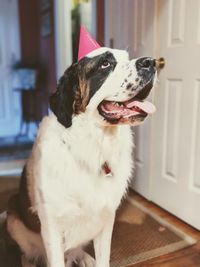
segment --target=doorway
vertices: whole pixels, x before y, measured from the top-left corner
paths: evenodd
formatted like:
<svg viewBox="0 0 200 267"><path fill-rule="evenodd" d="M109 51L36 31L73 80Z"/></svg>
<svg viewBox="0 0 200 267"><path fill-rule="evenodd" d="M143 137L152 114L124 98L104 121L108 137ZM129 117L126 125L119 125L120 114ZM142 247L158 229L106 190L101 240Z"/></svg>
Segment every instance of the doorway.
<svg viewBox="0 0 200 267"><path fill-rule="evenodd" d="M30 153L31 149L39 124L42 119L48 112L49 95L56 90L55 40L54 19L54 0L8 0L0 0L0 97L0 174L8 173L20 172L25 160Z"/></svg>
<svg viewBox="0 0 200 267"><path fill-rule="evenodd" d="M20 98L18 94L13 90L12 77L12 72L14 64L19 60L21 56L20 41L19 28L18 5L18 0L12 0L9 1L5 0L0 0L0 138L7 136L13 136L17 134L19 130L20 118L21 111L20 102Z"/></svg>

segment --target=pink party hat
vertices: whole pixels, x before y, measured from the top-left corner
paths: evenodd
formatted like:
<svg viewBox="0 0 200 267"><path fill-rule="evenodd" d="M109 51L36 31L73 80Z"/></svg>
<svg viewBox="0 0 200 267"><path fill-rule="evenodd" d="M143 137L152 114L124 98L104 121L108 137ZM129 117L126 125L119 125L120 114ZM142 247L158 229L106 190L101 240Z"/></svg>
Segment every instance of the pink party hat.
<svg viewBox="0 0 200 267"><path fill-rule="evenodd" d="M80 30L79 46L78 57L78 61L94 50L95 50L101 46L92 38L92 36L87 31L84 26L81 25Z"/></svg>

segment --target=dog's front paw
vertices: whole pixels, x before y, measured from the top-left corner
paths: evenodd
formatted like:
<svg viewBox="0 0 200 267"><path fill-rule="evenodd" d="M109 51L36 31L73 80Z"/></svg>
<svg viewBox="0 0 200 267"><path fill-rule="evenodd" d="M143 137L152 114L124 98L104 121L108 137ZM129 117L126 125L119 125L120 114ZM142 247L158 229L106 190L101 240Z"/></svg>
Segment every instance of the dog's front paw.
<svg viewBox="0 0 200 267"><path fill-rule="evenodd" d="M79 262L79 267L95 267L95 259L89 255L89 254L85 252L83 256Z"/></svg>

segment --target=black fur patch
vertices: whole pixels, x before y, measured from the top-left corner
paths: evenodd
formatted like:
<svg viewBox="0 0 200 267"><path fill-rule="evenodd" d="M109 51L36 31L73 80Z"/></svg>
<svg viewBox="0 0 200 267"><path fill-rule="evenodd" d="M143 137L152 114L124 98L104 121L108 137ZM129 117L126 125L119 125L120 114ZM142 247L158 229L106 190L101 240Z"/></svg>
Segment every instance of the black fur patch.
<svg viewBox="0 0 200 267"><path fill-rule="evenodd" d="M86 78L89 82L90 94L89 93L90 99L91 99L94 94L99 90L109 75L115 68L117 63L115 58L112 53L108 52L106 52L102 54L91 59L85 58L88 60L93 61L94 66L87 75ZM106 63L104 62L108 62L110 65L110 66L106 68L102 68L102 65Z"/></svg>
<svg viewBox="0 0 200 267"><path fill-rule="evenodd" d="M77 63L73 64L66 70L64 74L59 81L56 92L50 97L50 106L55 115L56 115L59 122L66 127L70 127L72 123L72 115L74 112L73 106L75 101L79 101L78 106L81 106L80 111L83 113L84 109L81 105L81 101L84 101L84 106L88 104L93 95L99 90L106 79L109 75L114 69L117 63L116 60L111 52L106 52L102 54L95 57L91 58L86 57L82 59ZM89 98L84 99L84 95L83 88L80 88L84 82L85 86L84 90L89 90L88 94L84 94ZM104 68L101 66L106 64L104 63L109 63L109 67ZM74 99L79 97L79 99ZM78 114L79 112L75 112Z"/></svg>
<svg viewBox="0 0 200 267"><path fill-rule="evenodd" d="M38 215L32 212L31 207L31 203L28 191L27 175L26 171L26 167L25 166L21 176L20 185L19 194L16 199L18 206L18 210L19 216L27 227L29 229L37 233L40 233L40 221Z"/></svg>
<svg viewBox="0 0 200 267"><path fill-rule="evenodd" d="M70 127L72 123L73 105L76 90L78 89L79 85L78 72L78 68L77 64L73 64L66 70L64 74L60 79L57 87L57 91L50 97L50 106L55 115L56 115L59 122L66 127Z"/></svg>
<svg viewBox="0 0 200 267"><path fill-rule="evenodd" d="M130 89L132 89L130 88L134 85L130 83L128 83L126 87L128 91Z"/></svg>

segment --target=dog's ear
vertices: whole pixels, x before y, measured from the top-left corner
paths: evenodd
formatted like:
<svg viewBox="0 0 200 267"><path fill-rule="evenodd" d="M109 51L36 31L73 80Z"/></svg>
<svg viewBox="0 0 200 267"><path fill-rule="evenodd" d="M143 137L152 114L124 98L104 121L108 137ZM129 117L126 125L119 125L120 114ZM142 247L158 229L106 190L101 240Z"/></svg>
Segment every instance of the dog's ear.
<svg viewBox="0 0 200 267"><path fill-rule="evenodd" d="M51 96L50 97L50 107L54 113L57 117L58 121L63 125L68 128L72 125L73 105L76 92L77 91L79 87L78 68L78 64L76 63L74 64L73 64L66 70L64 74L60 79L57 88L56 92Z"/></svg>

